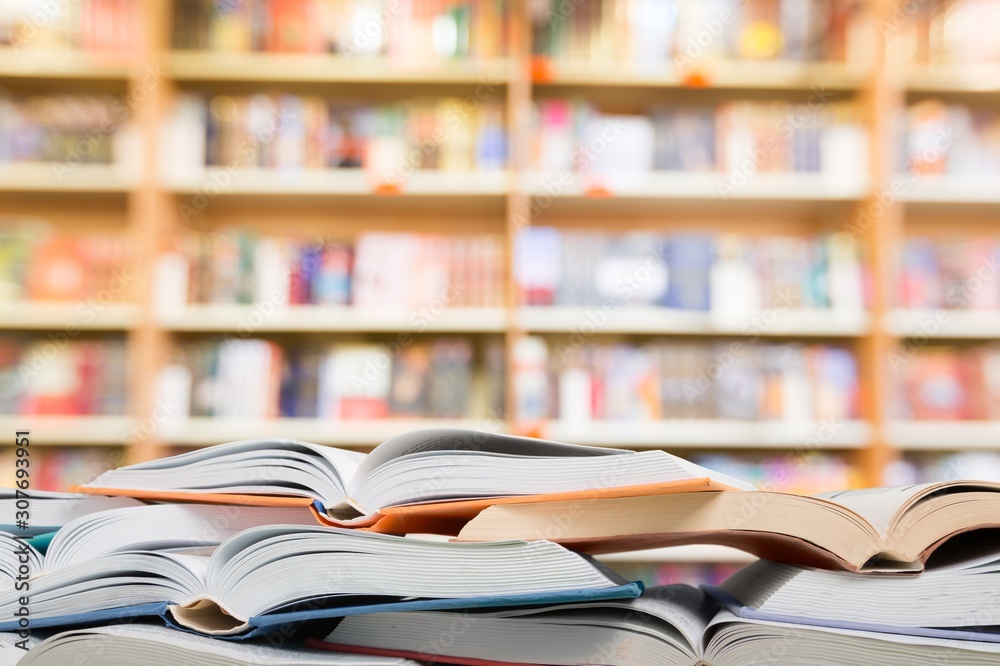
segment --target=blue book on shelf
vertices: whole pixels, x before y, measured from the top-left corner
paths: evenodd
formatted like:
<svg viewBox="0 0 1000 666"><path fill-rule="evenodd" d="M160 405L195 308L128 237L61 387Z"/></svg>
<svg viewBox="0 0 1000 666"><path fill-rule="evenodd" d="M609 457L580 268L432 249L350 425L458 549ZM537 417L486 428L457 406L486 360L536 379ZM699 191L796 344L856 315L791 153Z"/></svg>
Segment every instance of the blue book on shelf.
<svg viewBox="0 0 1000 666"><path fill-rule="evenodd" d="M672 308L706 311L710 309L710 272L715 259L715 248L714 237L710 234L677 234L670 237L663 250L668 270L668 288L662 305Z"/></svg>

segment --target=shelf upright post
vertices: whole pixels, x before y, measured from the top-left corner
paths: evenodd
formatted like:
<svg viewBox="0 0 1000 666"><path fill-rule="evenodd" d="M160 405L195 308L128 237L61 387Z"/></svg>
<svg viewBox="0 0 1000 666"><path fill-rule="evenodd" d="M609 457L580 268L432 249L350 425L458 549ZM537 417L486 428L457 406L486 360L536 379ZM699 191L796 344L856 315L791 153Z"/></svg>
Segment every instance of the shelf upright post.
<svg viewBox="0 0 1000 666"><path fill-rule="evenodd" d="M861 103L871 143L869 159L870 189L848 226L857 236L867 255L872 274L871 314L873 325L867 335L860 340L859 352L863 404L872 427L871 441L863 451L861 463L866 485L881 486L886 467L897 455L886 435L890 395L897 388L889 359L898 341L886 327L886 316L892 305L895 256L902 241L902 204L897 190L894 142L897 136L894 129L905 103L899 75L886 64L886 40L900 14L897 0L873 0L871 9L874 13L873 59L867 82L862 92Z"/></svg>
<svg viewBox="0 0 1000 666"><path fill-rule="evenodd" d="M131 111L140 135L141 161L135 185L128 198L129 226L136 245L136 270L138 286L139 314L137 322L129 331L128 359L129 377L129 410L136 420L135 426L122 435L123 462L127 464L153 459L161 454L156 432L162 421L172 416L156 405L156 377L169 348L168 334L159 324L156 317L155 266L169 234L171 197L160 184L158 142L161 123L166 114L170 82L166 73L160 69L168 44L170 0L143 0L141 15L143 35L141 57L129 84Z"/></svg>
<svg viewBox="0 0 1000 666"><path fill-rule="evenodd" d="M515 349L524 332L517 317L518 295L514 278L514 251L517 234L521 228L530 223L530 199L525 188L524 176L526 172L530 138L528 123L532 95L531 76L531 27L527 0L509 0L508 11L510 41L508 46L510 67L507 100L507 114L510 182L506 205L507 220L506 229L506 273L505 288L507 316L506 341L507 371L505 375L505 417L512 430L519 431L521 424L516 423L516 397L513 372Z"/></svg>

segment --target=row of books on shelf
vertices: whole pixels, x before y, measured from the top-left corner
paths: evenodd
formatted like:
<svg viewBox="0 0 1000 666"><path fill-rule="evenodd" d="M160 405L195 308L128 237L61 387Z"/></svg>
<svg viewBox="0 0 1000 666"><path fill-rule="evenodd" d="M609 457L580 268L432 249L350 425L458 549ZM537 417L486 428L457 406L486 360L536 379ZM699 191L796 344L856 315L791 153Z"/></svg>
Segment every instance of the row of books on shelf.
<svg viewBox="0 0 1000 666"><path fill-rule="evenodd" d="M365 168L374 184L401 184L416 170L497 172L507 165L507 130L503 106L492 87L481 96L372 103L328 100L320 97L284 94L220 95L181 94L163 123L163 171L167 177L183 180L207 165L239 170L257 168L294 169ZM577 99L548 99L537 102L531 124L533 142L528 167L543 175L578 174L590 178L584 185L614 189L628 186L633 175L662 171L725 172L718 185L722 196L737 190L760 173L820 173L838 183L858 183L866 171L868 138L852 104L816 99L801 104L736 100L713 107L659 107L642 116L608 113ZM0 95L0 162L43 161L65 166L63 172L83 163L132 163L138 151L128 100L108 95L7 95ZM907 109L900 170L923 174L983 176L1000 172L997 115L989 110L928 100ZM551 197L560 194L566 182L544 182Z"/></svg>
<svg viewBox="0 0 1000 666"><path fill-rule="evenodd" d="M945 102L931 98L909 106L905 112L905 139L902 165L899 171L921 176L926 175L980 178L1000 175L1000 116L993 108Z"/></svg>
<svg viewBox="0 0 1000 666"><path fill-rule="evenodd" d="M874 19L862 4L837 0L592 0L576 3L570 12L557 0L548 0L533 14L534 52L557 62L588 64L598 69L611 63L624 63L639 70L675 65L680 71L717 60L744 59L749 61L776 60L796 62L829 61L865 62L871 56L870 33Z"/></svg>
<svg viewBox="0 0 1000 666"><path fill-rule="evenodd" d="M176 362L163 372L160 395L166 404L178 405L177 419L187 415L237 418L304 417L331 419L378 419L388 417L466 418L478 414L503 414L504 349L500 340L488 341L478 349L470 339L457 337L415 340L410 336L383 344L342 344L326 346L283 348L271 341L250 339L209 340L182 345L175 354Z"/></svg>
<svg viewBox="0 0 1000 666"><path fill-rule="evenodd" d="M164 125L169 140L163 158L166 172L184 175L208 165L245 168L300 168L313 169L363 167L388 182L397 184L415 170L486 171L502 169L506 164L507 144L503 105L493 97L497 89L490 86L481 99L444 98L374 103L330 100L315 96L277 95L216 95L208 98L194 94L182 94Z"/></svg>
<svg viewBox="0 0 1000 666"><path fill-rule="evenodd" d="M0 414L45 415L120 415L126 413L127 392L126 346L121 338L79 340L66 329L26 341L10 338L0 338Z"/></svg>
<svg viewBox="0 0 1000 666"><path fill-rule="evenodd" d="M977 236L910 237L905 240L900 264L899 305L904 308L932 308L990 310L1000 309L1000 282L997 278L997 257L1000 250L1000 237L981 235Z"/></svg>
<svg viewBox="0 0 1000 666"><path fill-rule="evenodd" d="M893 22L893 32L889 40L890 53L901 59L908 59L918 64L945 65L963 65L997 63L1000 59L1000 49L994 41L984 38L983 30L1000 19L1000 3L996 0L937 0L933 2L913 4L904 14L905 20Z"/></svg>
<svg viewBox="0 0 1000 666"><path fill-rule="evenodd" d="M27 652L20 664L52 664L60 653L126 663L129 652L157 655L156 663L240 663L253 654L286 665L355 664L344 653L324 659L308 648L381 657L356 662L356 666L416 666L414 659L439 663L656 665L745 664L772 654L785 663L996 663L1000 647L989 606L1000 571L996 533L1000 484L973 478L914 485L837 491L816 496L774 492L662 452L595 449L480 431L434 430L406 433L383 443L368 455L287 439L241 441L110 470L76 489L78 494L32 492L28 522L13 487L0 493L0 629L13 634L3 641ZM645 577L721 576L725 579L645 588L586 556L683 544L724 544L761 558L738 569L645 569ZM36 644L18 617L27 616L31 630L57 634Z"/></svg>
<svg viewBox="0 0 1000 666"><path fill-rule="evenodd" d="M209 234L187 234L178 244L178 251L162 257L157 304L165 309L190 303L269 303L274 306L311 304L324 305L352 305L362 308L406 313L406 326L426 326L446 307L503 307L505 267L503 237L496 235L438 235L407 233L366 232L359 235L353 244L321 238L308 239L267 236L243 230L227 230Z"/></svg>
<svg viewBox="0 0 1000 666"><path fill-rule="evenodd" d="M800 421L860 419L858 365L851 351L838 346L742 342L657 342L643 345L596 343L581 336L581 340L548 341L533 336L521 340L512 359L518 418L530 421L554 418L583 423L599 419L641 422L664 418L705 418ZM386 343L345 343L327 347L305 345L287 349L269 340L229 337L181 344L163 380L171 403L184 406L178 415L261 418L289 416L343 419L393 416L462 418L484 413L503 414L504 345L490 337L477 343L467 337L422 338L402 335ZM126 346L120 337L77 340L64 330L25 340L4 337L0 343L0 413L33 415L126 414ZM895 418L922 420L1000 420L1000 387L996 382L1000 351L991 345L958 349L910 345L889 358L897 384Z"/></svg>
<svg viewBox="0 0 1000 666"><path fill-rule="evenodd" d="M654 108L644 114L628 115L603 111L591 103L578 99L549 99L539 102L533 117L531 167L543 173L580 173L602 178L595 185L625 186L630 175L659 171L721 171L733 174L720 193L734 190L758 173L816 172L835 180L855 182L865 172L868 138L852 104L821 99L815 92L810 100L801 104L773 101L732 101L713 106L684 105Z"/></svg>
<svg viewBox="0 0 1000 666"><path fill-rule="evenodd" d="M530 226L516 235L514 277L520 304L528 306L655 306L711 312L720 324L744 325L762 312L823 308L846 313L865 310L871 279L857 240L844 233L809 236L747 236L731 234L633 232L627 234ZM320 237L271 235L247 230L227 229L215 232L185 233L161 260L159 304L166 309L187 304L349 305L418 314L423 307L503 307L505 265L503 237L491 234L428 234L366 231L351 242ZM15 219L0 227L0 300L82 302L81 319L109 303L132 303L136 291L132 237L117 231L66 232L38 220ZM909 236L901 249L897 306L906 309L944 308L986 310L1000 309L1000 286L995 265L998 240L993 236L950 236L940 237Z"/></svg>
<svg viewBox="0 0 1000 666"><path fill-rule="evenodd" d="M130 119L133 111L122 97L101 94L16 95L0 90L0 162L50 162L54 165L62 165L64 169L53 168L53 180L61 182L66 173L80 164L128 163L136 149Z"/></svg>
<svg viewBox="0 0 1000 666"><path fill-rule="evenodd" d="M531 337L520 340L513 361L518 417L526 419L560 418L574 423L606 418L630 423L669 418L778 419L801 422L816 419L852 419L860 416L858 372L855 358L849 350L834 346L789 344L759 345L736 342L658 342L645 345L556 342L550 345L543 338Z"/></svg>
<svg viewBox="0 0 1000 666"><path fill-rule="evenodd" d="M509 41L507 3L503 0L478 1L473 0L239 0L221 5L211 0L174 0L173 9L172 44L175 49L210 50L220 52L331 53L346 56L384 56L403 68L453 58L482 59L503 57Z"/></svg>
<svg viewBox="0 0 1000 666"><path fill-rule="evenodd" d="M516 238L514 274L522 304L544 306L646 305L712 312L739 325L765 309L822 308L854 312L865 309L868 278L857 242L847 234L837 233L815 236L768 236L753 238L736 234L676 233L668 235L649 232L627 234L534 227L522 230Z"/></svg>
<svg viewBox="0 0 1000 666"><path fill-rule="evenodd" d="M41 221L19 221L0 227L0 301L21 300L78 302L80 319L93 318L107 303L134 302L136 282L133 266L133 244L125 233L96 231L64 233Z"/></svg>
<svg viewBox="0 0 1000 666"><path fill-rule="evenodd" d="M963 348L951 348L936 346L925 346L914 340L889 358L890 366L901 383L899 415L904 418L922 420L926 419L989 420L1000 419L1000 349L995 345L986 345Z"/></svg>
<svg viewBox="0 0 1000 666"><path fill-rule="evenodd" d="M142 43L143 27L141 13L142 5L128 0L36 0L32 1L4 3L0 11L0 48L9 47L46 51L76 50L107 58L126 59L137 54Z"/></svg>

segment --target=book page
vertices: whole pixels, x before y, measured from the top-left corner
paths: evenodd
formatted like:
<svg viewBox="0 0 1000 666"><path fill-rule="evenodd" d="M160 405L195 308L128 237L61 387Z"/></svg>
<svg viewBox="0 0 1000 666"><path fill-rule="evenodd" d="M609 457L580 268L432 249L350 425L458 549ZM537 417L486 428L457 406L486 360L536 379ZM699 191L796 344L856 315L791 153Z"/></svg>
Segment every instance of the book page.
<svg viewBox="0 0 1000 666"><path fill-rule="evenodd" d="M816 497L829 500L847 508L862 516L884 539L895 516L914 499L936 484L920 484L830 492L816 495Z"/></svg>
<svg viewBox="0 0 1000 666"><path fill-rule="evenodd" d="M351 496L365 477L378 467L393 459L424 452L441 451L472 454L485 453L545 457L602 457L618 455L634 455L632 451L592 447L554 442L540 439L490 433L483 431L448 429L429 429L404 434L385 441L373 450L355 472L353 481L349 486Z"/></svg>

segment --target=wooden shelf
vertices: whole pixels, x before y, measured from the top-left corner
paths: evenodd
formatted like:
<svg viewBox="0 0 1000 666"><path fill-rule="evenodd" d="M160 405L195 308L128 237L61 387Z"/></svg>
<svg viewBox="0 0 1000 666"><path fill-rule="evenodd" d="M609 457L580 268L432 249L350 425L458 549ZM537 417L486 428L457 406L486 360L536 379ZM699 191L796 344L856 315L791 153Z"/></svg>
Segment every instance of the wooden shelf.
<svg viewBox="0 0 1000 666"><path fill-rule="evenodd" d="M863 421L817 422L749 421L718 419L666 419L658 421L639 422L602 420L574 422L556 420L545 422L542 431L543 436L555 440L588 445L648 449L671 447L679 448L734 449L858 449L867 445L871 434L870 425Z"/></svg>
<svg viewBox="0 0 1000 666"><path fill-rule="evenodd" d="M708 545L685 545L680 546L598 555L596 559L610 563L679 563L702 564L748 564L754 562L758 558L737 549L722 546Z"/></svg>
<svg viewBox="0 0 1000 666"><path fill-rule="evenodd" d="M92 81L119 81L123 83L134 73L135 68L112 58L104 59L89 53L66 49L62 50L50 50L6 47L0 49L0 80L17 80L34 81L42 79Z"/></svg>
<svg viewBox="0 0 1000 666"><path fill-rule="evenodd" d="M994 340L1000 337L1000 311L977 310L927 309L901 310L897 309L887 313L885 323L886 328L892 335L905 338L921 338L926 337L942 339Z"/></svg>
<svg viewBox="0 0 1000 666"><path fill-rule="evenodd" d="M867 75L866 66L855 66L842 64L745 61L717 61L707 62L688 72L683 72L668 64L646 69L615 64L608 66L556 62L536 68L534 85L541 86L684 88L689 89L707 88L737 90L810 90L814 88L828 90L851 91L863 88Z"/></svg>
<svg viewBox="0 0 1000 666"><path fill-rule="evenodd" d="M620 182L599 182L589 183L577 175L532 173L525 175L521 182L522 190L533 197L560 200L571 198L584 198L595 201L607 199L633 199L660 202L667 200L688 200L716 202L720 205L735 201L804 202L849 202L862 200L868 193L868 184L861 179L850 181L841 180L818 173L763 173L750 176L740 188L732 185L728 175L722 172L652 172L644 174L631 175Z"/></svg>
<svg viewBox="0 0 1000 666"><path fill-rule="evenodd" d="M121 416L46 416L24 415L0 415L0 431L11 434L16 430L29 430L31 434L31 446L111 446L122 445L127 441L135 421L131 417Z"/></svg>
<svg viewBox="0 0 1000 666"><path fill-rule="evenodd" d="M275 311L269 316L263 316L256 305L192 305L175 314L162 314L159 321L163 327L174 331L197 332L229 332L245 330L257 333L323 333L356 332L503 333L507 326L507 311L503 308L447 308L435 317L431 312L422 317L417 310L412 313L391 313L348 307L322 306L289 306Z"/></svg>
<svg viewBox="0 0 1000 666"><path fill-rule="evenodd" d="M0 192L29 193L66 193L127 194L135 184L124 169L109 165L91 164L81 164L75 167L65 166L55 163L0 163Z"/></svg>
<svg viewBox="0 0 1000 666"><path fill-rule="evenodd" d="M1000 69L995 65L932 65L912 68L906 75L906 91L933 94L946 94L950 93L969 94L1000 93Z"/></svg>
<svg viewBox="0 0 1000 666"><path fill-rule="evenodd" d="M900 198L908 205L932 204L953 205L1000 205L1000 174L990 176L973 177L937 176L928 175L916 178L902 174L895 178L907 185Z"/></svg>
<svg viewBox="0 0 1000 666"><path fill-rule="evenodd" d="M119 331L126 330L134 326L138 318L138 310L136 306L127 304L113 303L102 306L96 304L91 308L82 303L34 302L10 301L12 302L0 302L0 330L72 330L95 331Z"/></svg>
<svg viewBox="0 0 1000 666"><path fill-rule="evenodd" d="M345 447L370 448L394 436L420 429L445 428L456 428L481 430L492 424L485 419L395 419L373 420L327 420L304 418L278 418L265 420L231 419L193 417L183 421L165 424L161 428L161 436L165 444L187 447L201 447L245 439L275 437L292 438L319 444Z"/></svg>
<svg viewBox="0 0 1000 666"><path fill-rule="evenodd" d="M318 170L294 169L285 170L252 168L243 169L233 175L228 174L225 167L207 167L202 173L183 178L168 179L166 186L168 190L178 194L210 193L213 197L251 196L292 197L354 196L391 198L430 197L503 197L509 192L509 175L505 172L469 172L417 171L397 188L380 186L363 169L340 169Z"/></svg>
<svg viewBox="0 0 1000 666"><path fill-rule="evenodd" d="M927 420L917 421L891 421L886 424L886 438L894 446L903 451L929 450L934 451L951 451L974 450L997 451L1000 440L1000 421L954 420L939 421Z"/></svg>
<svg viewBox="0 0 1000 666"><path fill-rule="evenodd" d="M452 61L426 65L392 61L375 57L277 53L217 53L209 51L173 51L167 54L165 68L173 79L183 82L226 82L353 83L386 84L395 83L469 85L505 85L510 77L511 67L507 60L462 63Z"/></svg>
<svg viewBox="0 0 1000 666"><path fill-rule="evenodd" d="M725 323L717 321L711 313L706 312L655 307L623 306L606 316L606 323L596 325L588 314L601 310L595 307L528 307L519 309L515 316L519 327L529 332L540 333L569 333L594 331L598 334L683 335L715 336L812 337L832 338L862 336L869 330L869 315L864 311L849 312L815 309L788 310L779 313L775 311L773 321L762 314L740 323Z"/></svg>

